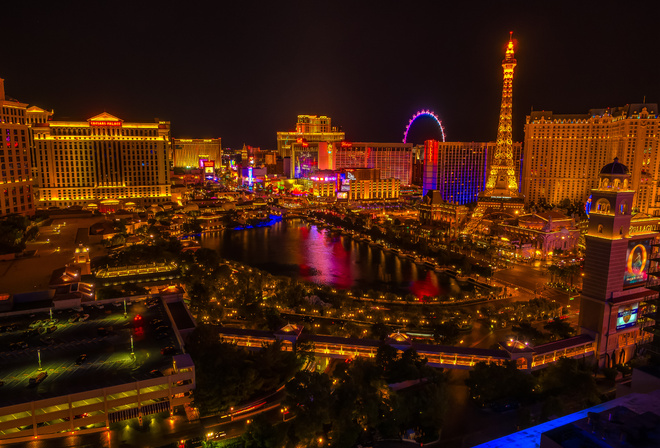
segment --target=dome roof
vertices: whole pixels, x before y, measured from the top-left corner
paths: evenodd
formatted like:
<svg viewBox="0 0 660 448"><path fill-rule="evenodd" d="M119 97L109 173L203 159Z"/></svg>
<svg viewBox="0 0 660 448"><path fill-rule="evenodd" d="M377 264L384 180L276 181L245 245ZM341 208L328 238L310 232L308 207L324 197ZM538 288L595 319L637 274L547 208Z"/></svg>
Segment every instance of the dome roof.
<svg viewBox="0 0 660 448"><path fill-rule="evenodd" d="M600 174L623 175L627 175L629 172L628 167L620 163L616 157L613 162L606 165L601 169Z"/></svg>

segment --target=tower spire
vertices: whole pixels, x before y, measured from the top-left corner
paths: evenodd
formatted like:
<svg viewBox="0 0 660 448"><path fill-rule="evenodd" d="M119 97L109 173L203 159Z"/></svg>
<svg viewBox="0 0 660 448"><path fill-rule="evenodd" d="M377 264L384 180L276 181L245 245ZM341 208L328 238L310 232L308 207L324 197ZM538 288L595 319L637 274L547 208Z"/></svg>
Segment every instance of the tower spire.
<svg viewBox="0 0 660 448"><path fill-rule="evenodd" d="M514 44L511 31L504 58L502 62L503 72L503 86L499 121L496 148L485 189L484 196L490 196L519 197L518 188L513 160L512 123L512 85L514 72L517 62L514 56Z"/></svg>

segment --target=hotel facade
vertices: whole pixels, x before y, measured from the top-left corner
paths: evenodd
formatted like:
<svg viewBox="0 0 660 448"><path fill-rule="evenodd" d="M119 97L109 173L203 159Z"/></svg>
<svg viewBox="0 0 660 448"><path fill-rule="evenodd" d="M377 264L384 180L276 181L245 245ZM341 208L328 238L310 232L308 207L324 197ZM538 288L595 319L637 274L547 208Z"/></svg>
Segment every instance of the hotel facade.
<svg viewBox="0 0 660 448"><path fill-rule="evenodd" d="M477 202L478 196L485 189L488 172L488 168L492 163L496 147L496 142L442 142L434 140L425 141L423 169L422 177L423 195L432 190L439 191L444 201L463 205L470 203ZM512 143L516 179L520 174L520 161L522 157L522 143Z"/></svg>
<svg viewBox="0 0 660 448"><path fill-rule="evenodd" d="M221 165L222 153L220 137L210 139L172 139L172 158L174 167L183 168L204 168L203 161L215 162L215 166Z"/></svg>
<svg viewBox="0 0 660 448"><path fill-rule="evenodd" d="M27 105L14 100L7 100L5 96L4 80L0 78L0 132L2 139L0 143L0 216L17 213L25 215L34 215L33 184L30 153L30 134L26 116Z"/></svg>
<svg viewBox="0 0 660 448"><path fill-rule="evenodd" d="M592 189L597 187L597 181L600 168L615 157L623 164L629 167L632 178L631 188L637 192L632 207L638 211L660 217L660 189L658 185L660 169L660 122L657 104L643 103L603 109L592 109L586 114L559 115L549 111L532 112L526 119L524 143L525 151L522 190L527 202L545 201L550 204L557 204L564 199L585 203Z"/></svg>
<svg viewBox="0 0 660 448"><path fill-rule="evenodd" d="M336 150L335 163L335 169L362 168L376 169L380 170L381 178L386 179L394 178L399 180L401 185L410 185L412 182L412 161L413 157L412 152L413 144L397 143L349 142L342 142Z"/></svg>
<svg viewBox="0 0 660 448"><path fill-rule="evenodd" d="M51 121L32 125L34 140L34 165L38 174L39 195L37 205L42 208L55 207L81 206L92 209L111 210L128 206L145 206L169 201L171 197L169 173L170 122L138 123L126 122L106 112L81 122Z"/></svg>

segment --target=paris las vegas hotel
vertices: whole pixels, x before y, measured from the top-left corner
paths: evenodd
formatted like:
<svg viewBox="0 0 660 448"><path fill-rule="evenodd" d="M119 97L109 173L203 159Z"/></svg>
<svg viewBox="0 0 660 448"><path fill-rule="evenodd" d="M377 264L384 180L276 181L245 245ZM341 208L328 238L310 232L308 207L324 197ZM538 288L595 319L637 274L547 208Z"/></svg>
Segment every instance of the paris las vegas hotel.
<svg viewBox="0 0 660 448"><path fill-rule="evenodd" d="M166 202L171 198L168 160L171 142L169 122L138 123L125 121L105 112L83 121L51 121L51 112L6 98L4 92L4 80L0 79L0 129L5 141L0 152L0 180L3 196L0 200L0 216L12 213L33 214L35 208L79 206L103 211L121 208L140 207ZM35 183L39 186L36 198L32 190Z"/></svg>

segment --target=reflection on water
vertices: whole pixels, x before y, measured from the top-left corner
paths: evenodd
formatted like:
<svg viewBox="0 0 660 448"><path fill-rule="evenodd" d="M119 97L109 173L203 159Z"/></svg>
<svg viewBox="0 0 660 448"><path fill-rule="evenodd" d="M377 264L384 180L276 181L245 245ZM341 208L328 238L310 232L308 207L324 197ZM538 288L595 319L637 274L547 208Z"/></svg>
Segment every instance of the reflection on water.
<svg viewBox="0 0 660 448"><path fill-rule="evenodd" d="M301 220L290 220L277 223L270 227L237 231L227 230L203 236L202 246L218 250L222 257L238 261L277 275L284 275L299 279L340 288L355 288L389 291L399 294L412 293L418 297L442 295L448 288L448 278L413 262L364 243L354 241L351 237L320 229Z"/></svg>

